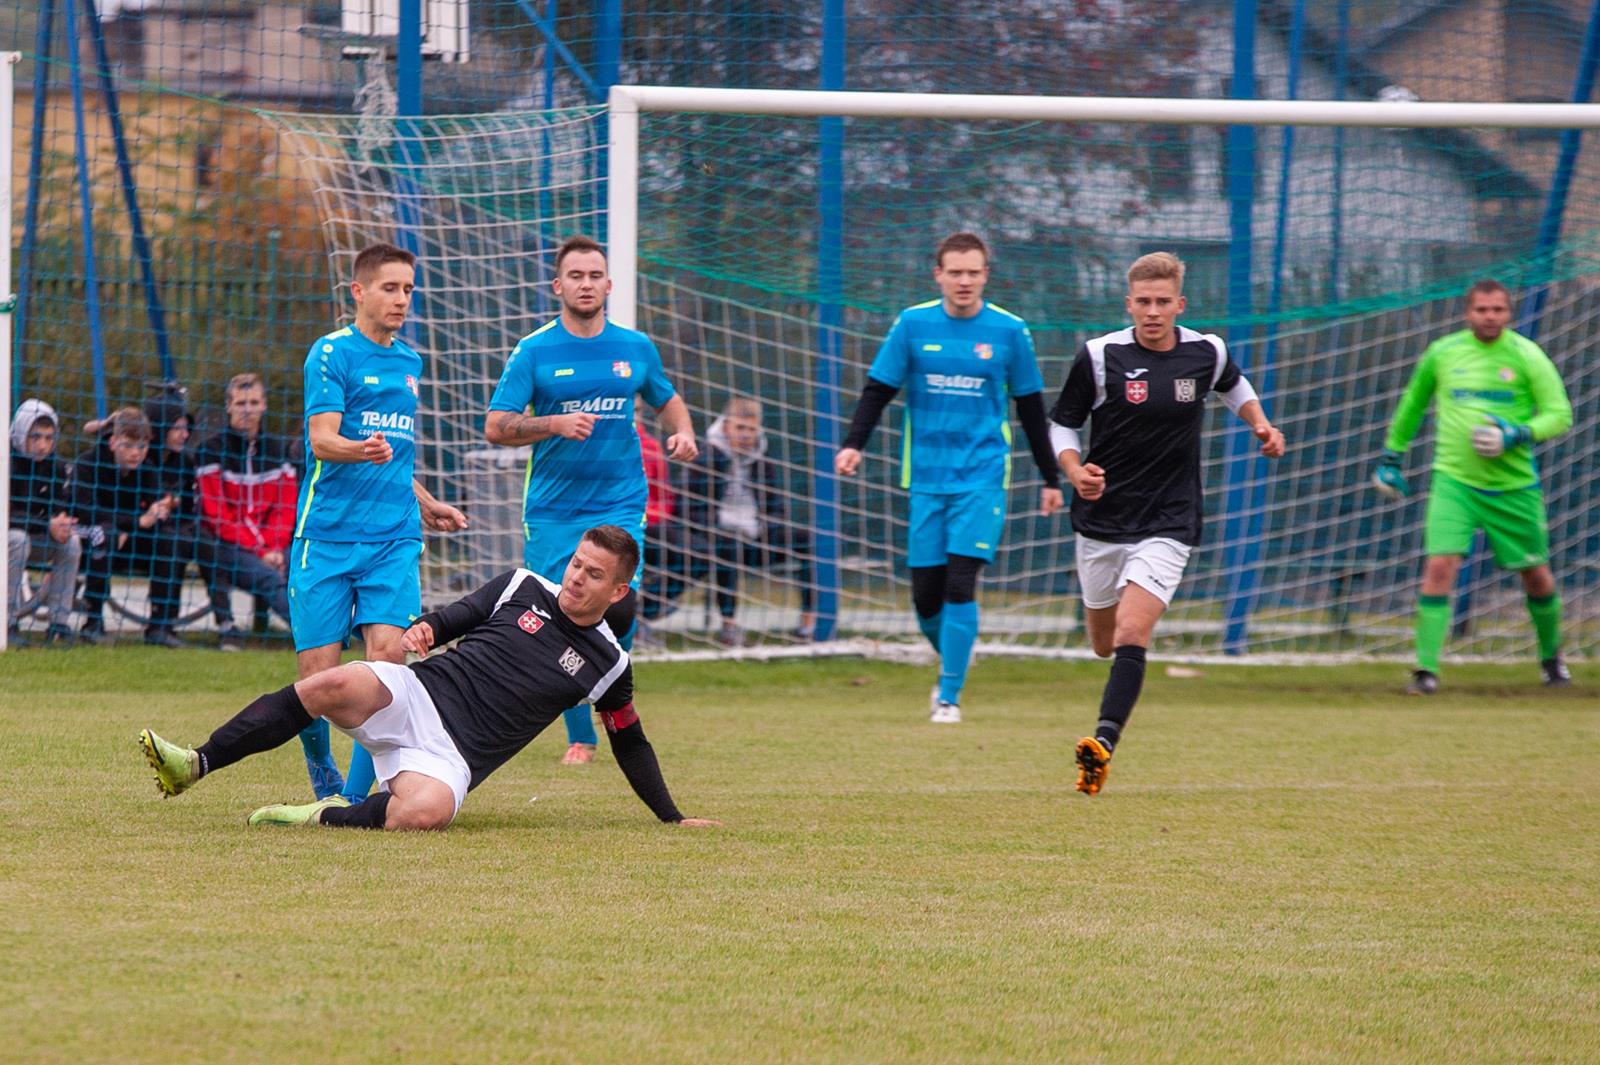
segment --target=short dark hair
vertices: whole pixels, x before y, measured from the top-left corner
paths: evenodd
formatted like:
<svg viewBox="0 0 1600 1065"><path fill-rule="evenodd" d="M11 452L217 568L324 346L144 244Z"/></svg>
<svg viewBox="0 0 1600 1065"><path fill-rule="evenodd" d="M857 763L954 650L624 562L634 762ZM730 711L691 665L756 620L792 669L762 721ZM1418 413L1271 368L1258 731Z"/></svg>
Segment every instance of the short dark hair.
<svg viewBox="0 0 1600 1065"><path fill-rule="evenodd" d="M153 437L153 431L150 421L143 411L137 407L129 406L118 409L110 416L106 423L108 432L111 437L120 437L138 442L149 443Z"/></svg>
<svg viewBox="0 0 1600 1065"><path fill-rule="evenodd" d="M617 556L618 560L618 569L615 576L619 583L630 581L639 564L639 549L633 536L619 526L607 524L589 528L581 538Z"/></svg>
<svg viewBox="0 0 1600 1065"><path fill-rule="evenodd" d="M936 251L936 266L942 267L944 255L951 252L977 251L983 254L985 266L989 264L989 251L983 240L975 234L968 232L959 232L946 237L939 245Z"/></svg>
<svg viewBox="0 0 1600 1065"><path fill-rule="evenodd" d="M225 385L225 401L231 401L235 392L245 389L256 389L265 388L262 379L258 374L251 372L234 374Z"/></svg>
<svg viewBox="0 0 1600 1065"><path fill-rule="evenodd" d="M417 257L411 252L388 243L379 242L364 249L356 256L353 268L353 280L364 283L373 276L384 266L390 263L398 262L414 268Z"/></svg>
<svg viewBox="0 0 1600 1065"><path fill-rule="evenodd" d="M599 252L603 258L607 255L601 245L592 238L582 235L576 235L569 238L562 243L557 252L555 262L555 272L559 275L564 258L571 253L592 252Z"/></svg>
<svg viewBox="0 0 1600 1065"><path fill-rule="evenodd" d="M1481 294L1497 293L1505 296L1508 304L1511 302L1509 289L1497 279L1481 279L1470 286L1465 295L1465 301L1470 305L1474 297Z"/></svg>

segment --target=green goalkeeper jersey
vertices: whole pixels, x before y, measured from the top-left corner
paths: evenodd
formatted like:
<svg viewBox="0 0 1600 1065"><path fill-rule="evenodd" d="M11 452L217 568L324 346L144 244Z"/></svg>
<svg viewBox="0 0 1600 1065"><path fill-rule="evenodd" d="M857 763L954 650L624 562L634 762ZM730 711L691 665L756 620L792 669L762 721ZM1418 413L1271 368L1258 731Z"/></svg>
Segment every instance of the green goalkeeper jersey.
<svg viewBox="0 0 1600 1065"><path fill-rule="evenodd" d="M1508 329L1493 342L1484 344L1468 329L1438 339L1428 346L1402 397L1385 440L1385 448L1402 453L1417 432L1432 400L1437 398L1437 424L1433 470L1483 491L1503 492L1535 486L1539 483L1537 463L1529 446L1513 447L1494 459L1478 455L1471 445L1472 433L1494 415L1514 425L1528 425L1535 441L1547 440L1569 429L1572 421L1571 405L1554 364L1536 343Z"/></svg>

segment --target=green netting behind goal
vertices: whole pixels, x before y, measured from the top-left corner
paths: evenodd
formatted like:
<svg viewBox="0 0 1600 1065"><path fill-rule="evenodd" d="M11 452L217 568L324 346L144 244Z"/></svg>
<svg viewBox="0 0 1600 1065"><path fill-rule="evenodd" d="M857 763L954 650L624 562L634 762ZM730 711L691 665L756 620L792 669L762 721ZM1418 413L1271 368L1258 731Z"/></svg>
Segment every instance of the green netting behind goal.
<svg viewBox="0 0 1600 1065"><path fill-rule="evenodd" d="M1548 276L1555 284L1535 329L1563 372L1579 418L1573 433L1541 450L1573 649L1593 654L1600 637L1591 607L1599 526L1590 514L1600 396L1583 371L1600 304L1584 280L1596 266L1592 242L1569 242L1552 262L1528 257L1527 210L1475 166L1486 158L1457 139L1390 130L1299 131L1292 149L1282 255L1275 252L1284 131L1261 130L1251 316L1227 320L1224 131L1206 128L849 121L845 141L842 381L832 405L848 414L880 338L899 307L931 297L931 245L955 228L979 231L996 249L991 299L1032 321L1048 389L1053 393L1083 338L1120 325L1121 271L1136 254L1163 247L1190 261L1188 324L1226 332L1294 447L1285 461L1228 470L1226 438L1241 431L1220 411L1208 435L1208 536L1162 634L1166 651L1219 651L1243 558L1257 556L1248 630L1252 652L1402 654L1407 647L1420 555L1421 504L1381 505L1365 486L1391 410L1415 360L1430 339L1460 326L1460 290L1482 272L1519 287ZM435 544L429 589L437 598L519 557L522 456L483 444L480 421L506 352L555 310L546 295L552 249L562 235L603 227L604 193L595 177L597 113L581 111L399 123L276 115L311 177L336 277L359 245L377 237L411 243L425 260L414 333L431 360L423 458L475 515L472 533ZM656 340L702 431L733 395L758 398L789 522L811 530L828 427L818 420L817 123L790 119L648 115L642 129L640 326ZM1052 653L1082 648L1068 522L1031 515L1038 484L1026 454L1019 450L1005 545L982 583L986 647ZM897 488L898 408L890 408L861 475L841 489L841 636L915 646L903 555L905 498ZM721 631L716 585L724 560L678 523L661 566L684 586L654 626L672 647L708 646ZM763 644L793 643L809 559L738 560L738 626ZM1488 656L1527 656L1532 641L1514 579L1487 568L1471 575L1470 606L1452 650ZM674 474L680 518L690 510L681 469ZM1415 448L1407 466L1420 481L1428 450Z"/></svg>

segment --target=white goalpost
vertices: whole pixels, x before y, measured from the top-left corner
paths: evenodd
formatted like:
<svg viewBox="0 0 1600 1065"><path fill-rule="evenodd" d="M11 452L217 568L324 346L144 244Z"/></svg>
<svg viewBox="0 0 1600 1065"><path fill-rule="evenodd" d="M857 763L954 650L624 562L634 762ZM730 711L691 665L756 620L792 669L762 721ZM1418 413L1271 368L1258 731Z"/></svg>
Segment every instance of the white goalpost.
<svg viewBox="0 0 1600 1065"><path fill-rule="evenodd" d="M1600 129L1600 105L1586 104L1210 100L1097 97L1038 97L1001 95L762 90L617 85L609 92L610 156L608 187L612 292L608 313L621 324L633 327L636 321L639 155L639 116L644 112L754 115L1076 123L1083 122L1144 124L1452 128Z"/></svg>

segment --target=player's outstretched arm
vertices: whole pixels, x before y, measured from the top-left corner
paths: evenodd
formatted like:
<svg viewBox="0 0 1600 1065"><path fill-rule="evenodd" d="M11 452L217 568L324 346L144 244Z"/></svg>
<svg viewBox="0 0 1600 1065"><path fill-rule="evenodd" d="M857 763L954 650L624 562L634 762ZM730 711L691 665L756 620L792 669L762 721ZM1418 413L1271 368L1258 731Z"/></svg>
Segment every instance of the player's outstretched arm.
<svg viewBox="0 0 1600 1065"><path fill-rule="evenodd" d="M493 614L495 606L511 584L521 573L524 579L534 579L525 571L512 570L501 574L479 588L447 606L425 614L417 620L402 638L420 625L426 624L433 635L430 646L442 646L461 637L486 621Z"/></svg>
<svg viewBox="0 0 1600 1065"><path fill-rule="evenodd" d="M697 827L716 825L716 821L698 818L688 819L678 810L663 779L655 753L643 730L631 701L631 665L613 686L597 701L596 708L606 729L614 757L635 793L662 822Z"/></svg>

